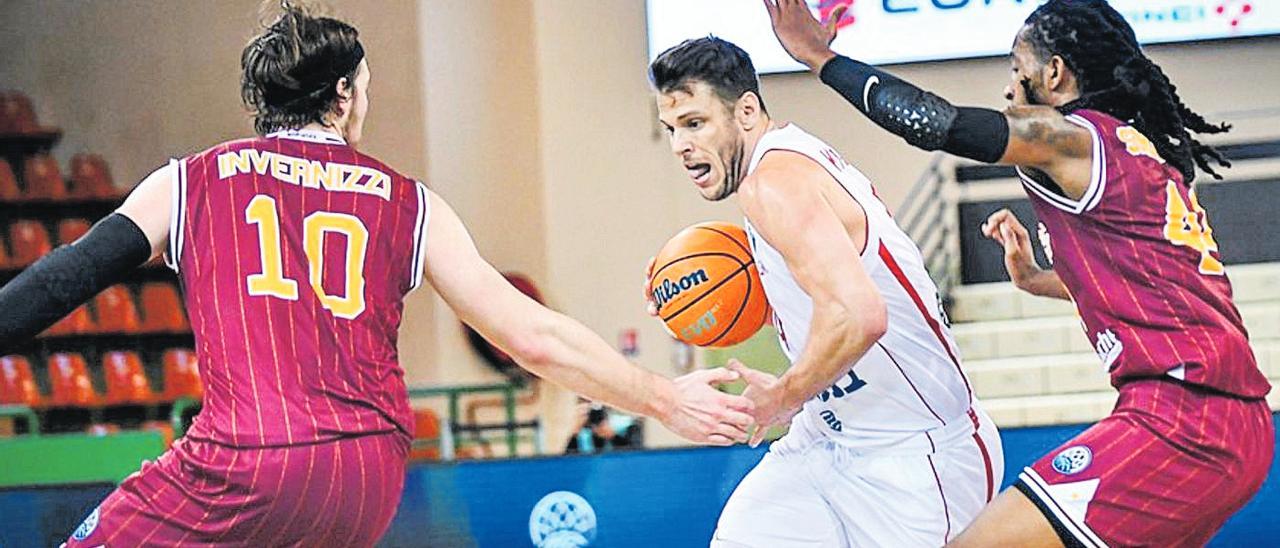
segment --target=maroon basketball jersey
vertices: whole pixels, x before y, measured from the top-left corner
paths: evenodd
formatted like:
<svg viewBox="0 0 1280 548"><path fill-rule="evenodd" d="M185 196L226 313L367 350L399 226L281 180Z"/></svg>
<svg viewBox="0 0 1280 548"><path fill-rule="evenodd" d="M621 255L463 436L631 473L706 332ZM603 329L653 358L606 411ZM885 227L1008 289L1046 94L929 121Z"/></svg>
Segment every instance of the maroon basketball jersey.
<svg viewBox="0 0 1280 548"><path fill-rule="evenodd" d="M1246 397L1263 397L1271 386L1258 368L1239 313L1233 303L1231 286L1219 257L1207 216L1178 171L1159 156L1152 142L1133 127L1109 115L1085 109L1068 116L1069 121L1089 129L1093 138L1093 172L1089 187L1080 200L1067 199L1033 174L1018 171L1041 222L1040 235L1047 255L1076 303L1085 331L1117 388L1129 379L1167 375L1191 383Z"/></svg>
<svg viewBox="0 0 1280 548"><path fill-rule="evenodd" d="M234 446L288 445L328 440L347 435L399 430L411 436L413 421L396 349L404 296L421 282L429 201L425 186L354 150L332 134L290 130L260 138L228 142L175 162L174 214L166 259L179 273L197 349L199 371L206 388L202 410L188 435Z"/></svg>

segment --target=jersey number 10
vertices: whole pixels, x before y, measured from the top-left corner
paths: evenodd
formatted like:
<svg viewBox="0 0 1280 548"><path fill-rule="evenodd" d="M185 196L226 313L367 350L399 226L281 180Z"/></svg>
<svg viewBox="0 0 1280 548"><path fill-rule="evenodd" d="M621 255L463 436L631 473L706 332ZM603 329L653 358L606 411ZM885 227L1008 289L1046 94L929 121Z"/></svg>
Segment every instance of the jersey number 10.
<svg viewBox="0 0 1280 548"><path fill-rule="evenodd" d="M355 216L329 212L314 212L304 219L304 250L309 266L309 282L322 306L335 316L344 319L355 319L365 310L364 280L363 269L369 234L363 223ZM298 300L298 281L284 277L279 216L275 199L260 194L251 200L245 212L246 222L258 226L258 236L263 272L247 276L248 294L258 296L270 296L293 301ZM326 235L331 232L344 235L346 239L345 259L346 283L343 295L329 295L323 290L322 279L324 268L324 243Z"/></svg>

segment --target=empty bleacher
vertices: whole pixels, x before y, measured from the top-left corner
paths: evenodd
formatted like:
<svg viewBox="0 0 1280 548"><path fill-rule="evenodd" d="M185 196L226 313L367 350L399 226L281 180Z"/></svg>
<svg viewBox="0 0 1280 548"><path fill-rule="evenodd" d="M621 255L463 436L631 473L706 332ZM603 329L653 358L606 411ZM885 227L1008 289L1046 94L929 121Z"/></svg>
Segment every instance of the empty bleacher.
<svg viewBox="0 0 1280 548"><path fill-rule="evenodd" d="M157 262L143 267L123 283L108 288L31 341L5 350L11 354L0 357L0 406L26 406L38 416L39 432L13 424L0 426L0 433L82 432L105 434L131 429L159 431L169 442L182 425L169 420L171 414L190 417L190 407L202 397L191 334L174 274ZM38 123L31 99L19 92L0 91L0 284L7 282L58 245L71 244L90 230L93 221L115 210L124 194L114 184L107 161L100 154L76 153L64 168L51 153L62 132Z"/></svg>
<svg viewBox="0 0 1280 548"><path fill-rule="evenodd" d="M1069 302L1033 296L1018 290L1009 282L960 286L953 291L952 330L964 358L965 367L976 391L994 420L1002 427L1094 422L1109 414L1117 396L1081 327L1077 314ZM1280 380L1280 263L1228 265L1228 273L1260 367L1274 380ZM1274 391L1270 397L1273 409L1280 409L1280 396Z"/></svg>

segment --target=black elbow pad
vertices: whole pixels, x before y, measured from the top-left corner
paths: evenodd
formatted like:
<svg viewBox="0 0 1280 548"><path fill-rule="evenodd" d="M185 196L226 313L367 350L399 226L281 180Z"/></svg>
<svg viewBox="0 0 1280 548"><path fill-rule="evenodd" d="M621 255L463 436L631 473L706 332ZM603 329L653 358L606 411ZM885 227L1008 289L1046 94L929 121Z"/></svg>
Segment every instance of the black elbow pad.
<svg viewBox="0 0 1280 548"><path fill-rule="evenodd" d="M869 116L878 124L903 138L911 145L930 151L942 149L948 141L948 133L957 115L957 108L942 98L900 81L889 81L875 90L870 102Z"/></svg>
<svg viewBox="0 0 1280 548"><path fill-rule="evenodd" d="M943 150L955 155L986 163L995 163L1003 157L1007 147L1010 130L1007 119L1002 112L983 108L962 107L958 109L944 145Z"/></svg>

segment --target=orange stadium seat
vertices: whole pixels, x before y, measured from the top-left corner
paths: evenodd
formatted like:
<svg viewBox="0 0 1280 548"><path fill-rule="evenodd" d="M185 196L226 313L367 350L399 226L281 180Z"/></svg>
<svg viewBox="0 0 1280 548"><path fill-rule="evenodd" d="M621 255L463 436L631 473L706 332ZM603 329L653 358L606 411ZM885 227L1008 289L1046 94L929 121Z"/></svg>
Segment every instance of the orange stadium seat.
<svg viewBox="0 0 1280 548"><path fill-rule="evenodd" d="M163 399L169 401L184 397L200 400L203 395L203 386L198 373L196 355L191 349L172 349L165 352L163 359L164 380Z"/></svg>
<svg viewBox="0 0 1280 548"><path fill-rule="evenodd" d="M24 195L27 199L46 200L62 200L68 197L66 185L56 160L48 155L43 154L27 157L24 168L24 178L25 190Z"/></svg>
<svg viewBox="0 0 1280 548"><path fill-rule="evenodd" d="M17 200L21 198L21 191L17 183L16 177L11 165L5 159L0 159L0 200L9 201Z"/></svg>
<svg viewBox="0 0 1280 548"><path fill-rule="evenodd" d="M162 282L147 283L141 290L141 300L143 311L143 317L142 330L146 332L182 332L188 330L188 324L181 301L174 285Z"/></svg>
<svg viewBox="0 0 1280 548"><path fill-rule="evenodd" d="M414 409L415 423L415 441L421 440L425 441L430 440L437 443L440 439L440 422L438 417L431 409ZM410 453L410 460L440 460L440 448L438 444L414 446Z"/></svg>
<svg viewBox="0 0 1280 548"><path fill-rule="evenodd" d="M139 314L131 292L124 285L117 285L108 288L99 294L94 301L94 305L97 315L97 323L99 331L105 333L137 333L140 328Z"/></svg>
<svg viewBox="0 0 1280 548"><path fill-rule="evenodd" d="M90 230L91 225L86 219L65 219L59 222L57 229L57 236L60 244L70 244L77 240Z"/></svg>
<svg viewBox="0 0 1280 548"><path fill-rule="evenodd" d="M32 263L52 250L49 235L44 225L37 221L25 220L20 220L12 223L9 228L10 242L12 249L11 266L24 266Z"/></svg>
<svg viewBox="0 0 1280 548"><path fill-rule="evenodd" d="M59 353L51 356L48 362L48 373L51 389L50 404L56 406L69 406L88 407L95 406L99 403L100 399L91 382L84 359L80 354L72 353Z"/></svg>
<svg viewBox="0 0 1280 548"><path fill-rule="evenodd" d="M144 371L141 359L135 352L127 351L113 351L106 354L103 359L103 367L106 389L104 402L108 404L146 404L156 401L156 396L152 390Z"/></svg>
<svg viewBox="0 0 1280 548"><path fill-rule="evenodd" d="M5 93L0 93L0 133L32 133L39 130L35 110L29 97L17 91L12 91Z"/></svg>
<svg viewBox="0 0 1280 548"><path fill-rule="evenodd" d="M70 163L71 176L70 195L77 198L111 198L117 195L106 161L99 155L82 153L74 155Z"/></svg>
<svg viewBox="0 0 1280 548"><path fill-rule="evenodd" d="M91 316L87 305L82 305L57 322L43 333L43 336L57 336L92 333L96 331L96 327Z"/></svg>
<svg viewBox="0 0 1280 548"><path fill-rule="evenodd" d="M24 405L37 408L43 404L43 398L39 391L28 360L23 356L8 355L0 358L0 405Z"/></svg>

